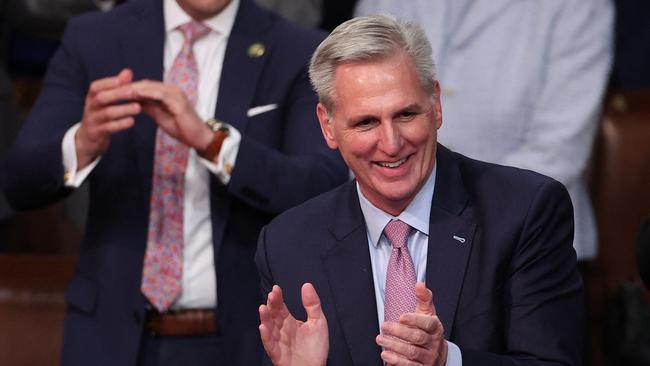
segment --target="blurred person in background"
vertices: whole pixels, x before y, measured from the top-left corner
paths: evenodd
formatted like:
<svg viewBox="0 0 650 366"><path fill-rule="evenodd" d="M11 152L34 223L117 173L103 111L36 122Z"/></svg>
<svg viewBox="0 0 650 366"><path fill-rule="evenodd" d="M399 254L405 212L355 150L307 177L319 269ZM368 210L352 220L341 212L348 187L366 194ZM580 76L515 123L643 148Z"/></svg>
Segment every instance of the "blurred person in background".
<svg viewBox="0 0 650 366"><path fill-rule="evenodd" d="M88 219L78 263L66 295L67 304L62 359L62 365L255 365L262 354L257 328L257 305L259 301L259 276L252 260L260 228L277 214L344 181L348 173L338 154L329 150L321 138L314 112L317 100L307 78L307 61L323 35L318 32L304 30L253 4L252 0L131 0L109 12L85 15L69 21L61 46L50 63L42 91L8 157L5 193L16 209L38 208L63 198L86 181L90 183Z"/></svg>

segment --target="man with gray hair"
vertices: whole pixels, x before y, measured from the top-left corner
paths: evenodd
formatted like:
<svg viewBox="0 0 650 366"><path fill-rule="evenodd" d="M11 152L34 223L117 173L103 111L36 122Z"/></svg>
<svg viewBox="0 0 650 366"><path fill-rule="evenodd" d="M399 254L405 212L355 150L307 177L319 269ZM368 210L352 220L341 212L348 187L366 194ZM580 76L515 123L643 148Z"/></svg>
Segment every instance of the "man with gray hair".
<svg viewBox="0 0 650 366"><path fill-rule="evenodd" d="M534 172L476 161L451 151L437 143L437 131L443 123L439 84L436 80L430 46L420 27L380 15L352 19L338 27L317 49L310 64L310 78L320 100L317 113L324 138L331 149L338 149L357 179L282 214L261 231L256 258L267 300L259 309L261 337L270 362L278 366L299 365L502 365L581 364L582 288L572 244L573 231L572 206L565 188L559 182Z"/></svg>

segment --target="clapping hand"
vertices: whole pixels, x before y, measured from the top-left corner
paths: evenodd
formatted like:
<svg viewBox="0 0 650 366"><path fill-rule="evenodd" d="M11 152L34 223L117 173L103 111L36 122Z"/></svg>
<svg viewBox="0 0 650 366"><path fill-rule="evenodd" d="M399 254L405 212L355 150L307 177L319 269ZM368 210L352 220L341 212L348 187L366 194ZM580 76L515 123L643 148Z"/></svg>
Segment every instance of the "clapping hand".
<svg viewBox="0 0 650 366"><path fill-rule="evenodd" d="M403 314L397 322L384 322L381 327L382 333L376 337L376 343L384 349L380 356L387 365L402 366L420 365L435 366L445 366L447 356L447 346L444 336L444 329L440 320L437 316L432 300L432 292L426 288L423 283L418 282L415 289L416 293L416 312Z"/></svg>
<svg viewBox="0 0 650 366"><path fill-rule="evenodd" d="M303 322L296 319L290 313L284 301L281 288L277 285L273 286L272 291L268 294L267 303L259 306L260 322L259 329L264 348L275 366L322 366L326 364L329 347L329 338L327 321L321 307L319 296L314 288L309 282L302 286L301 292L302 302L307 314L307 320Z"/></svg>

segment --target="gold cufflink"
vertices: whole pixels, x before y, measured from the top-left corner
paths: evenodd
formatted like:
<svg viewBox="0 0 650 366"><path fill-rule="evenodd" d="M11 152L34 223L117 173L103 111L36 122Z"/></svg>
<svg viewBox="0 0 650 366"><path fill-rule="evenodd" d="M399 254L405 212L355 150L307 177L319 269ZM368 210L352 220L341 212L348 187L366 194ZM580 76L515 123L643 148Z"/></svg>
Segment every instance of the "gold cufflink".
<svg viewBox="0 0 650 366"><path fill-rule="evenodd" d="M248 49L248 56L252 58L258 58L264 55L265 51L265 48L263 44L259 42L254 42L256 43L251 44Z"/></svg>

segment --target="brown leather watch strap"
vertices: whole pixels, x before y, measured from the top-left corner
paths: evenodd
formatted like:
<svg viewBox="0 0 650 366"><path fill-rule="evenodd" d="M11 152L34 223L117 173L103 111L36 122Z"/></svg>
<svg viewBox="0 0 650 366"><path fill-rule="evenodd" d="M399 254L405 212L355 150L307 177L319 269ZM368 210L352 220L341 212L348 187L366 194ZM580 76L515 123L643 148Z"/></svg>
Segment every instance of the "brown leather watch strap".
<svg viewBox="0 0 650 366"><path fill-rule="evenodd" d="M221 149L224 139L229 136L229 131L227 127L223 126L213 132L214 134L212 140L204 150L198 152L199 156L207 160L212 161L217 157Z"/></svg>

